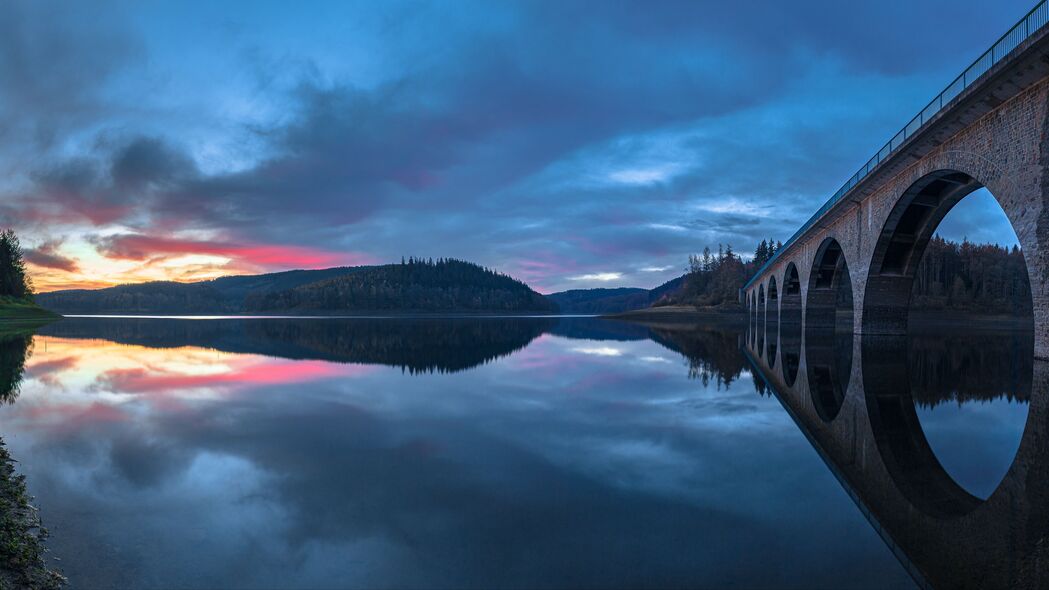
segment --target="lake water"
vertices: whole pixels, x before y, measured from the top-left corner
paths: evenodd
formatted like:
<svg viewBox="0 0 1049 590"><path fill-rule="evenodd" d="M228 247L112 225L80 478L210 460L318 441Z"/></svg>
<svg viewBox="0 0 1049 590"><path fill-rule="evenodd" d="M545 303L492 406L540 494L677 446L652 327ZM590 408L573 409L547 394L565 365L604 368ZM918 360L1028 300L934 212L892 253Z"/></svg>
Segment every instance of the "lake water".
<svg viewBox="0 0 1049 590"><path fill-rule="evenodd" d="M0 434L19 465L51 536L47 544L74 588L242 587L247 588L406 587L679 587L860 588L914 587L914 564L893 544L848 474L834 465L835 454L775 390L775 370L765 376L750 333L685 326L654 328L593 318L319 319L194 320L75 318L48 325L31 337L20 383L0 411ZM1026 353L1006 337L1000 350L963 381L953 367L987 345L912 341L908 352L923 370L909 368L915 412L937 457L959 485L981 499L990 496L1012 462L1026 422L1031 386L1013 360ZM0 351L14 374L27 341L14 339Z"/></svg>

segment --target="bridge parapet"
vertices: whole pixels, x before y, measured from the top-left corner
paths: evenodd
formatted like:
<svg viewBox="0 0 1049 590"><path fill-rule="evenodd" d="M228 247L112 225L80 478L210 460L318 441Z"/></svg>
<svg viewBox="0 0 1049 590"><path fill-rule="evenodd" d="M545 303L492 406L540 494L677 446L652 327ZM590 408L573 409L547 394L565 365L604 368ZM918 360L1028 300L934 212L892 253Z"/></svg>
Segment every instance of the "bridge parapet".
<svg viewBox="0 0 1049 590"><path fill-rule="evenodd" d="M820 273L830 272L816 260L829 240L836 242L846 269L854 307L853 332L896 334L906 332L910 289L915 266L940 220L955 203L973 190L986 186L998 201L1015 230L1028 265L1037 332L1035 355L1049 360L1049 296L1049 131L1049 0L1038 5L928 105L851 178L743 287L742 300L766 307L757 290L767 293L772 280L784 286L788 265L798 274L804 318L811 318L813 295L824 302L829 296L812 290ZM767 304L767 313L777 318L783 298Z"/></svg>

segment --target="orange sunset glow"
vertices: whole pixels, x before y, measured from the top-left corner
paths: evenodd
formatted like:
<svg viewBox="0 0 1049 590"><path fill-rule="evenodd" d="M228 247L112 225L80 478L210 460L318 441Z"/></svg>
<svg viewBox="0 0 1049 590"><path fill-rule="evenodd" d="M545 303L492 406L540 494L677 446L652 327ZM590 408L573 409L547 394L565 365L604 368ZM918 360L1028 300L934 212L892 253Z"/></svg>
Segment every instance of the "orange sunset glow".
<svg viewBox="0 0 1049 590"><path fill-rule="evenodd" d="M357 253L347 253L297 246L251 243L238 244L225 241L167 237L160 238L137 234L118 234L107 238L91 242L71 240L60 245L50 244L27 252L26 259L36 290L42 292L66 289L94 289L123 284L157 281L193 282L228 276L296 269L312 269L375 263L371 256Z"/></svg>

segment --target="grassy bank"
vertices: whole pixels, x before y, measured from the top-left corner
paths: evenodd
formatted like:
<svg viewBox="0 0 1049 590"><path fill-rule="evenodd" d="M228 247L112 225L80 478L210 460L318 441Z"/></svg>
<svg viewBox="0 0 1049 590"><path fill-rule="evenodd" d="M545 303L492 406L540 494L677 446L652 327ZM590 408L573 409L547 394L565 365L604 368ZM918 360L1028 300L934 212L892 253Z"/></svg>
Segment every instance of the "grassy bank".
<svg viewBox="0 0 1049 590"><path fill-rule="evenodd" d="M59 319L61 316L34 303L19 299L0 296L0 335L7 329L25 326L30 327Z"/></svg>

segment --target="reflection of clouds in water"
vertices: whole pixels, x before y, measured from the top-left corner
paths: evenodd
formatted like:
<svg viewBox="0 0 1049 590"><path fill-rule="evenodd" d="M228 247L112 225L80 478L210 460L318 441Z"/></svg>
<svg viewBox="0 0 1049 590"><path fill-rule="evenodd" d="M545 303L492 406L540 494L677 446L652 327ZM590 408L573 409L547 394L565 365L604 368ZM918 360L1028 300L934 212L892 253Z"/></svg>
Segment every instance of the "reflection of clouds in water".
<svg viewBox="0 0 1049 590"><path fill-rule="evenodd" d="M659 356L641 356L640 360L645 362L664 363L672 363L669 359Z"/></svg>
<svg viewBox="0 0 1049 590"><path fill-rule="evenodd" d="M316 379L292 371L287 380L268 378L284 367L311 364L192 348L148 349L101 343L48 347L56 355L77 355L77 362L51 364L41 355L20 404L6 410L16 434L12 443L54 525L56 549L70 568L94 572L91 561L106 560L129 569L128 586L149 576L169 584L199 585L203 580L276 585L490 585L502 580L529 587L577 575L596 585L677 585L691 581L796 579L813 548L806 539L849 534L854 559L868 559L877 542L776 403L743 385L716 390L689 379L678 363L611 363L603 356L579 355L538 379L533 361L563 358L572 340L538 340L522 354L455 375L408 376L393 368L323 363ZM796 571L753 572L732 556L751 554L756 538L768 548L798 555ZM813 524L803 510L780 515L785 487L789 497L821 497L821 512L838 505L844 518ZM617 343L625 359L642 359L664 353L654 342ZM67 386L56 395L39 380L43 373ZM848 582L844 572L828 572L827 584ZM112 378L133 369L132 380Z"/></svg>
<svg viewBox="0 0 1049 590"><path fill-rule="evenodd" d="M965 403L946 403L916 408L922 430L930 446L943 467L958 484L977 497L986 498L995 490L1012 464L1025 429L1029 404L1000 398L990 400Z"/></svg>
<svg viewBox="0 0 1049 590"><path fill-rule="evenodd" d="M601 347L578 347L571 349L575 352L588 355L603 356L611 356L615 357L624 355L622 351L618 349L606 346Z"/></svg>

